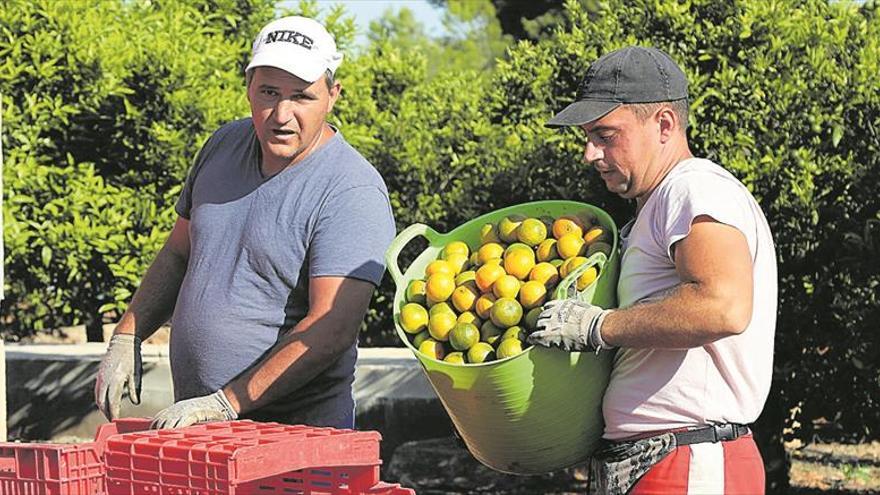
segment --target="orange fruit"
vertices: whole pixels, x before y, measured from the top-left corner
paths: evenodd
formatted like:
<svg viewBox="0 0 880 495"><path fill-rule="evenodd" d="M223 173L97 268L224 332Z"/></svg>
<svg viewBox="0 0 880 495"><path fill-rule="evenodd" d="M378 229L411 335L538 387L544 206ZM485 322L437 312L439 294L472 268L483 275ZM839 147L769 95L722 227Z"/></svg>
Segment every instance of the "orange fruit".
<svg viewBox="0 0 880 495"><path fill-rule="evenodd" d="M547 227L539 220L535 218L526 218L519 226L516 230L517 239L521 242L531 247L537 246L547 238Z"/></svg>
<svg viewBox="0 0 880 495"><path fill-rule="evenodd" d="M535 265L535 253L530 249L518 249L509 251L504 258L504 268L507 273L514 276L520 280L524 280L528 278L530 272Z"/></svg>
<svg viewBox="0 0 880 495"><path fill-rule="evenodd" d="M417 334L427 328L429 317L428 311L422 306L416 303L407 303L401 310L399 317L400 325L406 333L413 334Z"/></svg>
<svg viewBox="0 0 880 495"><path fill-rule="evenodd" d="M465 270L469 263L469 259L468 256L460 253L454 253L449 255L445 261L454 269L454 275L458 275Z"/></svg>
<svg viewBox="0 0 880 495"><path fill-rule="evenodd" d="M560 256L565 259L583 254L585 250L585 244L581 235L575 232L571 232L564 235L558 239L557 245L557 249Z"/></svg>
<svg viewBox="0 0 880 495"><path fill-rule="evenodd" d="M475 282L471 281L472 282L467 282L455 288L451 296L452 304L458 311L462 312L471 310L480 294L476 286Z"/></svg>
<svg viewBox="0 0 880 495"><path fill-rule="evenodd" d="M427 356L437 360L442 360L445 356L445 349L442 343L430 338L428 338L421 343L418 348L419 352Z"/></svg>
<svg viewBox="0 0 880 495"><path fill-rule="evenodd" d="M472 323L478 326L481 324L481 321L473 311L463 311L457 318L457 323Z"/></svg>
<svg viewBox="0 0 880 495"><path fill-rule="evenodd" d="M489 344L493 344L499 339L503 332L502 329L498 328L492 321L488 320L481 325L480 332L481 337L480 340Z"/></svg>
<svg viewBox="0 0 880 495"><path fill-rule="evenodd" d="M511 338L516 339L523 341L525 340L527 335L525 331L522 327L518 326L513 326L504 331L499 341L503 341Z"/></svg>
<svg viewBox="0 0 880 495"><path fill-rule="evenodd" d="M444 357L442 361L455 364L466 364L466 359L464 353L459 351L454 351L456 352L451 352Z"/></svg>
<svg viewBox="0 0 880 495"><path fill-rule="evenodd" d="M556 267L554 267L550 262L542 262L536 264L530 272L529 276L529 280L539 282L548 288L558 283L559 275Z"/></svg>
<svg viewBox="0 0 880 495"><path fill-rule="evenodd" d="M503 241L509 243L517 241L517 235L516 231L526 217L516 214L505 216L498 224L498 236Z"/></svg>
<svg viewBox="0 0 880 495"><path fill-rule="evenodd" d="M405 297L406 301L421 304L426 304L425 291L425 281L420 279L416 279L410 281L405 292Z"/></svg>
<svg viewBox="0 0 880 495"><path fill-rule="evenodd" d="M494 264L485 264L476 271L475 280L478 287L484 293L489 291L496 280L505 274L505 270L500 265Z"/></svg>
<svg viewBox="0 0 880 495"><path fill-rule="evenodd" d="M581 220L575 216L571 215L564 215L555 220L552 227L552 234L556 239L560 239L565 235L571 233L576 233L578 237L582 237L583 233L583 224Z"/></svg>
<svg viewBox="0 0 880 495"><path fill-rule="evenodd" d="M576 256L571 258L566 259L564 263L560 266L559 271L561 277L564 278L574 271L577 267L587 262L589 260L585 257L581 256Z"/></svg>
<svg viewBox="0 0 880 495"><path fill-rule="evenodd" d="M534 330L539 316L543 308L539 306L531 309L527 312L524 318L523 322L525 327L529 330Z"/></svg>
<svg viewBox="0 0 880 495"><path fill-rule="evenodd" d="M430 338L430 334L427 329L414 336L412 343L412 346L418 349L422 342Z"/></svg>
<svg viewBox="0 0 880 495"><path fill-rule="evenodd" d="M492 293L484 293L476 301L474 309L477 314L480 318L485 319L489 318L491 308L494 304L497 299Z"/></svg>
<svg viewBox="0 0 880 495"><path fill-rule="evenodd" d="M554 258L548 262L559 270L560 266L566 261L560 258Z"/></svg>
<svg viewBox="0 0 880 495"><path fill-rule="evenodd" d="M595 265L586 269L578 278L576 282L576 286L577 290L584 290L598 278L598 271Z"/></svg>
<svg viewBox="0 0 880 495"><path fill-rule="evenodd" d="M432 338L438 341L447 341L449 337L449 333L457 323L457 319L455 313L439 312L430 316L428 324L428 330Z"/></svg>
<svg viewBox="0 0 880 495"><path fill-rule="evenodd" d="M498 346L496 354L498 359L502 359L515 356L523 352L522 341L516 338L509 338L505 339L502 339Z"/></svg>
<svg viewBox="0 0 880 495"><path fill-rule="evenodd" d="M464 351L468 349L480 340L480 331L473 323L457 323L449 333L449 343L455 350Z"/></svg>
<svg viewBox="0 0 880 495"><path fill-rule="evenodd" d="M454 254L458 254L463 255L466 257L471 253L467 244L461 241L453 241L448 244L442 248L440 255L440 259L448 260L450 255Z"/></svg>
<svg viewBox="0 0 880 495"><path fill-rule="evenodd" d="M493 259L500 259L504 253L504 247L498 243L488 243L481 246L478 251L478 261L480 265L482 265Z"/></svg>
<svg viewBox="0 0 880 495"><path fill-rule="evenodd" d="M455 282L456 286L462 285L469 281L475 281L475 270L467 270L469 271L464 271L455 276Z"/></svg>
<svg viewBox="0 0 880 495"><path fill-rule="evenodd" d="M455 314L455 312L450 304L446 302L440 302L433 305L429 308L429 317L433 316L433 315L441 312L445 312Z"/></svg>
<svg viewBox="0 0 880 495"><path fill-rule="evenodd" d="M606 240L607 236L605 230L600 226L594 226L587 230L583 237L586 244L589 245L597 241Z"/></svg>
<svg viewBox="0 0 880 495"><path fill-rule="evenodd" d="M506 257L510 253L517 250L522 250L531 251L532 249L531 247L523 243L519 242L515 242L505 247L504 253L502 257Z"/></svg>
<svg viewBox="0 0 880 495"><path fill-rule="evenodd" d="M519 302L511 298L499 298L492 306L490 310L490 317L493 323L500 328L507 328L518 325L523 315L523 309Z"/></svg>
<svg viewBox="0 0 880 495"><path fill-rule="evenodd" d="M555 239L545 239L536 247L536 256L538 261L544 262L559 257L556 245L558 241Z"/></svg>
<svg viewBox="0 0 880 495"><path fill-rule="evenodd" d="M426 286L425 290L427 303L430 305L445 301L450 297L455 288L454 275L445 273L435 273L428 278L426 282Z"/></svg>
<svg viewBox="0 0 880 495"><path fill-rule="evenodd" d="M541 305L545 302L547 294L547 289L543 283L538 281L528 281L520 288L519 297L519 301L524 309L531 309Z"/></svg>
<svg viewBox="0 0 880 495"><path fill-rule="evenodd" d="M520 290L521 282L514 276L505 274L498 278L492 286L492 292L499 298L507 297L510 298L515 298Z"/></svg>
<svg viewBox="0 0 880 495"><path fill-rule="evenodd" d="M454 276L457 272L454 266L450 263L445 260L438 259L433 261L428 264L425 270L425 274L426 278L430 278L433 274L442 273L449 274Z"/></svg>
<svg viewBox="0 0 880 495"><path fill-rule="evenodd" d="M610 257L612 252L612 246L606 242L602 241L597 241L591 244L587 250L587 256L591 256L597 252L602 252Z"/></svg>
<svg viewBox="0 0 880 495"><path fill-rule="evenodd" d="M472 266L477 266L480 264L478 251L473 251L469 257L469 265Z"/></svg>
<svg viewBox="0 0 880 495"><path fill-rule="evenodd" d="M501 241L498 235L498 231L496 226L491 223L487 223L482 226L480 232L480 244L483 245L490 243L500 243Z"/></svg>
<svg viewBox="0 0 880 495"><path fill-rule="evenodd" d="M490 344L483 342L478 342L468 350L467 355L468 362L473 363L481 363L491 361L495 359L495 350Z"/></svg>

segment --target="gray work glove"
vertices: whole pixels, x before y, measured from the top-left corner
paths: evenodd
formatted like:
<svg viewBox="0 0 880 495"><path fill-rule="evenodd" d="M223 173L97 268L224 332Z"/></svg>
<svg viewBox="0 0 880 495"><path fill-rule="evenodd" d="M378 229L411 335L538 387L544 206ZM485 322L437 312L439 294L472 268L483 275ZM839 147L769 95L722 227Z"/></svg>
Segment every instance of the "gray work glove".
<svg viewBox="0 0 880 495"><path fill-rule="evenodd" d="M151 429L179 428L202 422L223 421L235 420L238 416L221 389L214 393L209 395L185 400L176 403L159 412L154 418L151 424Z"/></svg>
<svg viewBox="0 0 880 495"><path fill-rule="evenodd" d="M142 375L141 339L134 334L115 334L110 340L107 351L100 364L95 386L95 403L108 420L119 418L123 392L127 388L130 401L134 404L140 404L140 398Z"/></svg>
<svg viewBox="0 0 880 495"><path fill-rule="evenodd" d="M528 336L528 343L550 347L557 347L567 351L598 351L602 349L612 349L601 338L601 328L604 318L611 311L574 299L563 300L551 300L545 304L538 318L535 331Z"/></svg>

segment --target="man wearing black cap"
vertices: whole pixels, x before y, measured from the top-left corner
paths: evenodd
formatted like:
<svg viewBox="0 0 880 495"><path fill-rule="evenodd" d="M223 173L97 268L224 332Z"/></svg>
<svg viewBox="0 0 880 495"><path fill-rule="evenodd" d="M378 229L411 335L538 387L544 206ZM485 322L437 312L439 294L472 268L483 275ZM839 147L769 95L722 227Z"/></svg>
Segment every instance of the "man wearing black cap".
<svg viewBox="0 0 880 495"><path fill-rule="evenodd" d="M776 262L772 237L762 211L743 184L716 163L692 156L687 140L688 96L686 76L667 54L657 49L633 46L610 52L592 63L579 89L577 100L547 122L549 127L579 126L586 136L584 160L598 171L609 190L636 203L636 217L621 229L621 270L618 286L619 309L607 310L571 299L547 303L530 338L531 343L573 351L607 352L617 348L609 385L603 400L606 446L596 453L591 464L592 479L599 493L751 493L764 493L764 466L747 425L759 416L770 387L777 301Z"/></svg>

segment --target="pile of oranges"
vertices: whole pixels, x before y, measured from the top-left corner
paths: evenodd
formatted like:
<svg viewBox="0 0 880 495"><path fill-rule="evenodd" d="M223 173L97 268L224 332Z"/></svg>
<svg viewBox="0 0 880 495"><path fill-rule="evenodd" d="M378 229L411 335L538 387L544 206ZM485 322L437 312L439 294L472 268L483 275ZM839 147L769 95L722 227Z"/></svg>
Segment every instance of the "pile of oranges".
<svg viewBox="0 0 880 495"><path fill-rule="evenodd" d="M591 212L585 211L579 214L537 218L511 214L496 223L482 225L479 246L471 246L461 241L454 241L442 247L437 259L427 265L423 279L412 280L405 289L405 304L400 311L399 323L419 352L432 358L458 364L479 363L515 356L523 351L526 337L534 328L543 305L561 280L599 251L611 256L612 235ZM574 283L579 291L584 290L599 277L597 264L582 272Z"/></svg>

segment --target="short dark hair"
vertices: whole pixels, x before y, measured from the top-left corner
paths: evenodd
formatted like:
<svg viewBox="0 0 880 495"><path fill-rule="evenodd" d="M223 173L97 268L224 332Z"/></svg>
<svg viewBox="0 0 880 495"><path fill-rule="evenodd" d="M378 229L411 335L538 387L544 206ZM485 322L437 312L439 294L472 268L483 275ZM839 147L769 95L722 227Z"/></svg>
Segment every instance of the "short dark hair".
<svg viewBox="0 0 880 495"><path fill-rule="evenodd" d="M624 106L630 109L633 113L640 121L644 121L661 108L665 106L670 108L678 117L682 124L683 129L687 129L688 125L689 104L687 98L677 100L647 103L639 103L625 104Z"/></svg>
<svg viewBox="0 0 880 495"><path fill-rule="evenodd" d="M331 70L327 69L325 72L324 77L328 90L332 89L335 82L334 75ZM254 72L256 68L246 71L246 86L248 89L250 85L253 78Z"/></svg>

